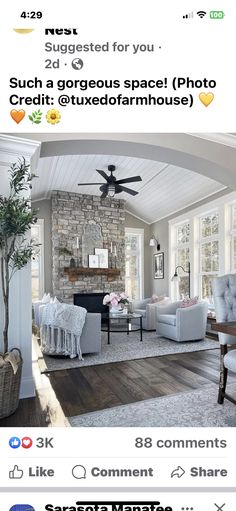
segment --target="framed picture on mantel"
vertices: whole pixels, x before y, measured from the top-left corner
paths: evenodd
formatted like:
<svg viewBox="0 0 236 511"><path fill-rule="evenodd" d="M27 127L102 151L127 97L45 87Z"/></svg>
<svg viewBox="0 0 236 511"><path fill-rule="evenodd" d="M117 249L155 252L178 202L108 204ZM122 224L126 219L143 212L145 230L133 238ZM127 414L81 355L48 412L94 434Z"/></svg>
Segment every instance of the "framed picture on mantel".
<svg viewBox="0 0 236 511"><path fill-rule="evenodd" d="M154 255L154 279L164 279L164 253L162 252L159 253Z"/></svg>
<svg viewBox="0 0 236 511"><path fill-rule="evenodd" d="M89 255L89 268L99 268L99 259L98 255Z"/></svg>
<svg viewBox="0 0 236 511"><path fill-rule="evenodd" d="M99 261L99 267L102 268L108 268L108 249L105 249L95 248L95 254L98 255Z"/></svg>

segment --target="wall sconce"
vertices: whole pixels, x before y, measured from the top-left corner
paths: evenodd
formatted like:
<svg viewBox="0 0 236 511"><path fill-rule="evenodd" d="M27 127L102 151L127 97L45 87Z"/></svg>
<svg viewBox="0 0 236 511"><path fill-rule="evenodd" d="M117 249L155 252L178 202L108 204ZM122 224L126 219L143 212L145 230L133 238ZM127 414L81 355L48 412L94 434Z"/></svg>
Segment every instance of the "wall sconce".
<svg viewBox="0 0 236 511"><path fill-rule="evenodd" d="M174 282L179 282L180 280L180 276L178 274L178 269L181 268L184 272L188 274L188 278L189 292L189 298L190 296L190 273L191 275L190 268L190 261L188 264L188 269L186 270L180 265L176 266L174 275L172 276L171 281Z"/></svg>
<svg viewBox="0 0 236 511"><path fill-rule="evenodd" d="M151 237L149 242L149 246L154 247L156 247L157 251L160 251L160 245L158 241L153 234L152 237Z"/></svg>

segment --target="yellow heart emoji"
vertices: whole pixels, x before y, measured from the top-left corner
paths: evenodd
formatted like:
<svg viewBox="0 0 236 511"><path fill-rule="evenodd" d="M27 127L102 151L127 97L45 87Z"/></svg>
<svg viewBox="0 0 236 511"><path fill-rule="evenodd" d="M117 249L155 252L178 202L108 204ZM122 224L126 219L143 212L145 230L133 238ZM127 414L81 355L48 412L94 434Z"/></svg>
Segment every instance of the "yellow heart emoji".
<svg viewBox="0 0 236 511"><path fill-rule="evenodd" d="M199 98L201 102L202 102L204 106L208 107L213 100L214 98L214 94L210 92L208 93L202 92L199 94Z"/></svg>

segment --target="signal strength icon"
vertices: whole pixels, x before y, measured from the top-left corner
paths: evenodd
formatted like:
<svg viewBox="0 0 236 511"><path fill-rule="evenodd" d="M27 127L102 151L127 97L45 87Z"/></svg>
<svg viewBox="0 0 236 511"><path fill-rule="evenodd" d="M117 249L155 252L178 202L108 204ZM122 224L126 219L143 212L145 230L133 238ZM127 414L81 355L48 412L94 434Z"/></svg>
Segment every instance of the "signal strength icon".
<svg viewBox="0 0 236 511"><path fill-rule="evenodd" d="M197 14L200 18L204 18L206 15L207 14L206 11L198 11Z"/></svg>
<svg viewBox="0 0 236 511"><path fill-rule="evenodd" d="M183 19L192 19L194 16L194 12L193 11L185 15L183 15Z"/></svg>

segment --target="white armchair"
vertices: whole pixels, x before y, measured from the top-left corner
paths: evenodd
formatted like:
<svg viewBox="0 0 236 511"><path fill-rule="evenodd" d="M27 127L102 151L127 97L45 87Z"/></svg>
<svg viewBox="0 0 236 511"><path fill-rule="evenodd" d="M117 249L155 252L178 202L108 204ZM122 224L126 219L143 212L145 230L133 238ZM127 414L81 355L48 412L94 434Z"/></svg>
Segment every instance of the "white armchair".
<svg viewBox="0 0 236 511"><path fill-rule="evenodd" d="M203 339L205 337L206 329L208 306L207 302L201 302L186 308L180 308L181 301L177 301L165 306L159 307L156 308L156 329L157 335L171 339L178 342L191 341Z"/></svg>
<svg viewBox="0 0 236 511"><path fill-rule="evenodd" d="M157 306L161 307L170 302L170 298L168 297L164 297L163 300L159 301L160 302L151 303L152 298L148 298L141 300L135 300L131 302L131 312L139 314L143 315L142 316L142 321L143 329L148 330L155 330L156 328L156 310Z"/></svg>

